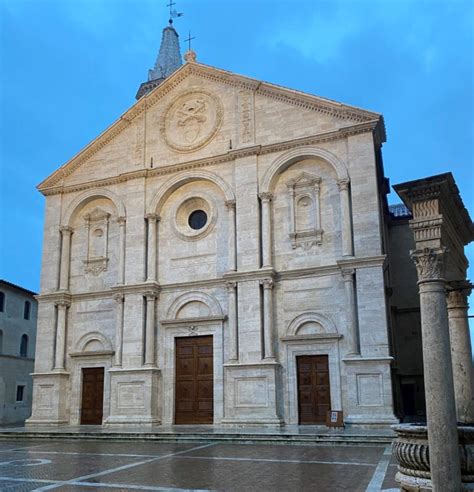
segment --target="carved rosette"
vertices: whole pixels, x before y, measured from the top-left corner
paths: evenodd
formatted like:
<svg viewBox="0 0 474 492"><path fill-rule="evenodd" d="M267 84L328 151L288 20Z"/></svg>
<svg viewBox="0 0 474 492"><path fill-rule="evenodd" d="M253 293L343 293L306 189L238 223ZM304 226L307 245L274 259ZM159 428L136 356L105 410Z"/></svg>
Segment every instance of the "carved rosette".
<svg viewBox="0 0 474 492"><path fill-rule="evenodd" d="M413 487L421 486L430 487L431 483L429 449L427 430L427 426L407 424L392 427L398 435L393 444L393 453L398 462L398 471L396 479L402 486L402 490L415 490ZM470 484L474 483L474 427L470 426L458 427L459 445L462 479L463 484Z"/></svg>
<svg viewBox="0 0 474 492"><path fill-rule="evenodd" d="M446 247L440 248L428 248L412 251L410 255L415 264L417 270L419 282L439 281L444 279L444 275L445 263L444 258L447 251Z"/></svg>
<svg viewBox="0 0 474 492"><path fill-rule="evenodd" d="M223 107L221 101L213 94L202 89L195 89L183 93L176 98L167 109L164 116L161 128L161 133L164 140L168 146L177 151L182 152L190 152L203 147L213 138L221 126L223 117Z"/></svg>

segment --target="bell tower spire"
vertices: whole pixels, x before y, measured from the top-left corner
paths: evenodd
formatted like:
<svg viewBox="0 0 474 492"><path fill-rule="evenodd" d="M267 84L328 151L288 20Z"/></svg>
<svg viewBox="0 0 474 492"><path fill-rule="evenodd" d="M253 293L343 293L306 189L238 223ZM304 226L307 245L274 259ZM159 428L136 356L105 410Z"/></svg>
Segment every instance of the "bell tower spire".
<svg viewBox="0 0 474 492"><path fill-rule="evenodd" d="M182 65L182 61L179 42L179 36L173 25L173 18L184 15L173 9L174 2L170 0L170 3L166 6L170 7L170 12L169 25L163 29L161 43L154 67L148 71L148 80L141 84L136 95L137 100L152 90L164 81L170 75Z"/></svg>

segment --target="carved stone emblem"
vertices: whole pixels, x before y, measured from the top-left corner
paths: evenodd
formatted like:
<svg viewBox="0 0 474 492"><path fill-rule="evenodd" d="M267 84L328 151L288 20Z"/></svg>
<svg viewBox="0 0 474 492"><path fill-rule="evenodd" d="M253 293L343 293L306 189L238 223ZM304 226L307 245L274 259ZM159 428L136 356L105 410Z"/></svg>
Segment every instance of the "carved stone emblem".
<svg viewBox="0 0 474 492"><path fill-rule="evenodd" d="M164 139L169 146L174 149L183 152L189 152L200 148L207 144L215 135L221 124L223 115L223 111L221 103L217 97L206 91L200 89L187 92L176 98L168 108L165 114L162 127L162 134Z"/></svg>

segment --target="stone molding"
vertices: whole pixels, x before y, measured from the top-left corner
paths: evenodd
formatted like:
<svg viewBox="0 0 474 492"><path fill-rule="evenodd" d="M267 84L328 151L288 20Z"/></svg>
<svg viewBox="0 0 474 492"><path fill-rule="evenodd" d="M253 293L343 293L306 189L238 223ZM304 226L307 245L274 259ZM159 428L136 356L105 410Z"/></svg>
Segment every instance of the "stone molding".
<svg viewBox="0 0 474 492"><path fill-rule="evenodd" d="M445 265L444 257L447 251L445 247L440 248L427 248L411 251L410 255L415 264L418 275L418 283L434 281L444 281Z"/></svg>
<svg viewBox="0 0 474 492"><path fill-rule="evenodd" d="M180 310L188 303L196 301L205 304L208 308L212 316L222 316L223 312L219 302L213 297L206 293L198 291L191 291L183 294L174 299L167 311L167 320L177 320L177 316Z"/></svg>
<svg viewBox="0 0 474 492"><path fill-rule="evenodd" d="M257 155L263 155L318 144L340 140L351 136L375 131L378 121L357 124L328 132L286 141L264 145L255 145L241 149L231 150L225 154L220 155L166 166L124 173L112 178L107 178L65 186L61 181L72 173L79 165L67 172L63 169L74 163L71 161L54 173L51 178L57 173L67 173L50 183L47 179L37 187L42 194L46 196L80 191L117 184L135 179L158 176L230 162L240 158Z"/></svg>
<svg viewBox="0 0 474 492"><path fill-rule="evenodd" d="M338 332L336 325L331 319L322 313L314 312L306 312L293 319L289 324L285 335L285 339L295 339L295 337L302 339L309 337L312 338L322 338L330 336L341 337ZM316 322L326 331L323 334L297 335L299 328L307 322Z"/></svg>
<svg viewBox="0 0 474 492"><path fill-rule="evenodd" d="M166 327L172 327L178 325L196 325L211 324L217 322L222 322L226 320L228 316L221 314L223 315L216 315L205 317L194 318L172 319L160 320L160 324Z"/></svg>
<svg viewBox="0 0 474 492"><path fill-rule="evenodd" d="M288 343L292 343L311 342L319 342L339 340L343 338L343 334L333 333L324 333L322 334L302 335L298 335L281 337L280 341Z"/></svg>

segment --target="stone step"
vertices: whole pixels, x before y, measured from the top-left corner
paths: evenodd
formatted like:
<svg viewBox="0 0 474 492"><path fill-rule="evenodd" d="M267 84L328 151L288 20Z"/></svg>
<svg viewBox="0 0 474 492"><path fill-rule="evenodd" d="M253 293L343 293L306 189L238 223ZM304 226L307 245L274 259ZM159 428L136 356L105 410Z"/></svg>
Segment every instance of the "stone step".
<svg viewBox="0 0 474 492"><path fill-rule="evenodd" d="M362 445L386 445L392 443L393 437L388 434L331 433L325 432L309 434L256 433L234 432L217 433L209 432L164 432L142 431L138 432L104 431L66 431L56 430L46 431L24 430L0 430L0 440L21 440L25 439L32 440L74 440L121 441L148 441L181 443L192 442L208 442L258 444L321 444Z"/></svg>

